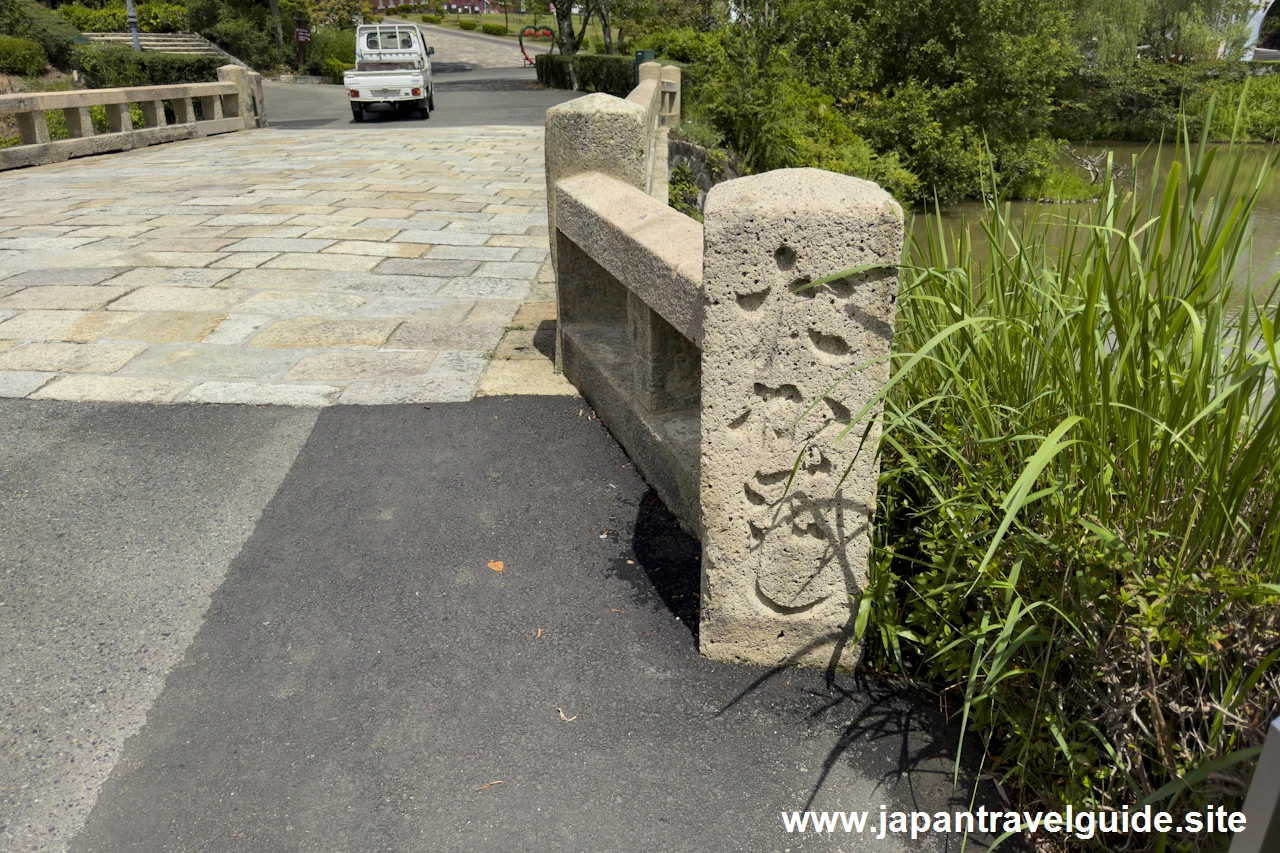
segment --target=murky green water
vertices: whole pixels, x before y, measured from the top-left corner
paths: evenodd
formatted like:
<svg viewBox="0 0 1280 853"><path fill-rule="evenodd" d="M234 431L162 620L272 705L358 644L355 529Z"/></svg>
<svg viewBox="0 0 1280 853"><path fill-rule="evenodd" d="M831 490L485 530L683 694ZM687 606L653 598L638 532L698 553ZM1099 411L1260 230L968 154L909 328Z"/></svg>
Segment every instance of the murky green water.
<svg viewBox="0 0 1280 853"><path fill-rule="evenodd" d="M1276 168L1264 183L1253 220L1254 232L1251 269L1255 289L1280 273L1280 172ZM1114 161L1127 167L1137 158L1136 179L1138 189L1146 192L1150 187L1158 156L1161 173L1155 177L1162 183L1174 153L1174 145L1160 146L1121 142L1117 143L1099 143L1089 147L1092 153L1108 148L1114 152ZM953 235L961 228L968 228L974 243L975 252L985 253L985 236L977 223L983 215L983 204L975 201L949 206L941 211L945 226ZM1090 214L1088 206L1012 203L1013 216L1020 222L1034 213L1042 220L1058 223ZM1243 161L1238 183L1243 185L1268 156L1276 156L1276 149L1271 146L1241 145ZM925 235L924 211L916 211L912 231L919 238ZM1208 186L1214 187L1226 153L1226 145L1222 145ZM1241 269L1236 283L1242 287L1249 273Z"/></svg>

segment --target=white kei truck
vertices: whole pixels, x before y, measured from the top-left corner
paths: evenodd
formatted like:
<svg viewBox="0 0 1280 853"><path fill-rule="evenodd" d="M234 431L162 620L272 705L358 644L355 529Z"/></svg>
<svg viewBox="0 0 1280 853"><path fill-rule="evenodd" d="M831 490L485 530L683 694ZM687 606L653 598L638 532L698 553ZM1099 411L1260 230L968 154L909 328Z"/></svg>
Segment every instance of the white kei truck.
<svg viewBox="0 0 1280 853"><path fill-rule="evenodd" d="M389 104L396 113L415 109L421 118L428 118L434 107L431 59L435 49L425 46L421 32L416 26L407 23L359 25L356 35L356 68L343 74L355 122L362 122L369 108L375 104Z"/></svg>

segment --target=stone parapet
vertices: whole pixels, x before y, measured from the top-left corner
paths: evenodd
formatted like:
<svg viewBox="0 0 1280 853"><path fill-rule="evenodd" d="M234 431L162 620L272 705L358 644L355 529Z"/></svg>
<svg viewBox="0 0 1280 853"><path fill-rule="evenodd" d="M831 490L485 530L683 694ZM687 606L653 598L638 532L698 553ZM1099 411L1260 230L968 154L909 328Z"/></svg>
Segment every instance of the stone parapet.
<svg viewBox="0 0 1280 853"><path fill-rule="evenodd" d="M857 599L866 582L878 463L874 428L859 452L862 429L838 439L887 382L903 231L902 211L886 192L871 182L813 169L784 170L729 181L710 189L704 226L654 198L651 147L665 116L678 115L678 100L663 99L664 68L642 64L640 84L627 100L591 95L548 110L546 148L551 233L558 299L557 361L683 526L703 542L700 650L711 658L769 666L798 665L848 669L857 661L851 639ZM815 287L807 283L854 268L862 270Z"/></svg>
<svg viewBox="0 0 1280 853"><path fill-rule="evenodd" d="M163 143L267 126L260 74L234 65L219 68L217 83L185 84L0 95L0 113L16 115L21 144L0 150L0 170L60 162L71 158L125 150ZM68 139L52 140L45 113L56 110L64 113L68 130ZM88 109L92 107L105 107L109 128L107 133L95 133ZM135 129L129 107L138 103L143 114L144 126ZM174 114L173 123L167 119L166 102ZM193 104L198 100L202 109L199 120Z"/></svg>

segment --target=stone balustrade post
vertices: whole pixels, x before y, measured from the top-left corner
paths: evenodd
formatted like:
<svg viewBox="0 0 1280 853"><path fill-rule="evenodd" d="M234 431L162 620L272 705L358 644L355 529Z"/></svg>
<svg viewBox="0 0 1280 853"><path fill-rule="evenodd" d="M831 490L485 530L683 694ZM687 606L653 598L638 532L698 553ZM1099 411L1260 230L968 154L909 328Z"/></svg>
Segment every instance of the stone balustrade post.
<svg viewBox="0 0 1280 853"><path fill-rule="evenodd" d="M903 244L902 210L885 191L871 182L815 169L779 170L714 186L706 200L703 280L705 308L701 366L701 436L700 497L703 532L703 590L700 638L702 654L717 659L764 665L801 665L848 669L858 661L849 648L857 597L865 585L878 470L876 429L858 454L861 426L838 444L835 439L887 380L889 365L882 361L855 372L831 391L826 390L850 369L888 355L892 341L897 285L896 267L862 274L796 293L797 285L865 264L898 264Z"/></svg>
<svg viewBox="0 0 1280 853"><path fill-rule="evenodd" d="M167 118L163 101L142 101L140 104L144 119L144 126L148 128L157 128L167 126Z"/></svg>
<svg viewBox="0 0 1280 853"><path fill-rule="evenodd" d="M118 103L104 105L110 132L115 133L129 132L133 130L133 123L129 103Z"/></svg>
<svg viewBox="0 0 1280 853"><path fill-rule="evenodd" d="M228 65L218 68L218 82L236 84L237 94L222 96L222 115L227 118L238 117L242 119L246 128L256 127L256 119L252 105L252 97L248 72L245 68L237 65Z"/></svg>
<svg viewBox="0 0 1280 853"><path fill-rule="evenodd" d="M556 357L557 371L563 367L562 328L567 322L612 320L621 323L627 319L626 291L583 252L571 243L559 239L556 227L556 187L561 181L587 172L597 172L640 188L644 188L647 151L645 132L646 110L640 105L597 92L553 107L546 112L545 146L548 220L552 263L556 273L558 311Z"/></svg>
<svg viewBox="0 0 1280 853"><path fill-rule="evenodd" d="M50 136L45 113L39 110L17 113L16 118L20 139L23 144L41 144L50 142Z"/></svg>
<svg viewBox="0 0 1280 853"><path fill-rule="evenodd" d="M171 102L175 119L174 123L178 125L195 124L196 118L192 98L174 98Z"/></svg>
<svg viewBox="0 0 1280 853"><path fill-rule="evenodd" d="M680 124L681 102L681 68L674 66L667 66L662 68L660 78L662 89L662 124L669 128Z"/></svg>
<svg viewBox="0 0 1280 853"><path fill-rule="evenodd" d="M95 133L89 109L83 106L67 108L63 110L69 138L75 139L93 137Z"/></svg>

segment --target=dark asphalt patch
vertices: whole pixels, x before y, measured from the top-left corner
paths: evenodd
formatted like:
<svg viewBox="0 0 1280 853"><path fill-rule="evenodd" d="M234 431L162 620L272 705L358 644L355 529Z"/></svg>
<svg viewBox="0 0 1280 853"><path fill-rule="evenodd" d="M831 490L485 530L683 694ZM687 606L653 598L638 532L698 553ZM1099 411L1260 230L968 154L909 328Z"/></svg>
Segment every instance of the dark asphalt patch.
<svg viewBox="0 0 1280 853"><path fill-rule="evenodd" d="M697 609L685 599L697 590L698 546L679 531L598 421L572 397L515 397L422 406L327 408L214 599L203 627L108 782L74 851L127 851L747 851L848 849L868 842L784 834L778 812L806 808L940 808L951 795L948 735L918 699L842 676L829 685L821 672L764 671L701 660L689 624ZM911 850L960 849L936 838L907 844Z"/></svg>

